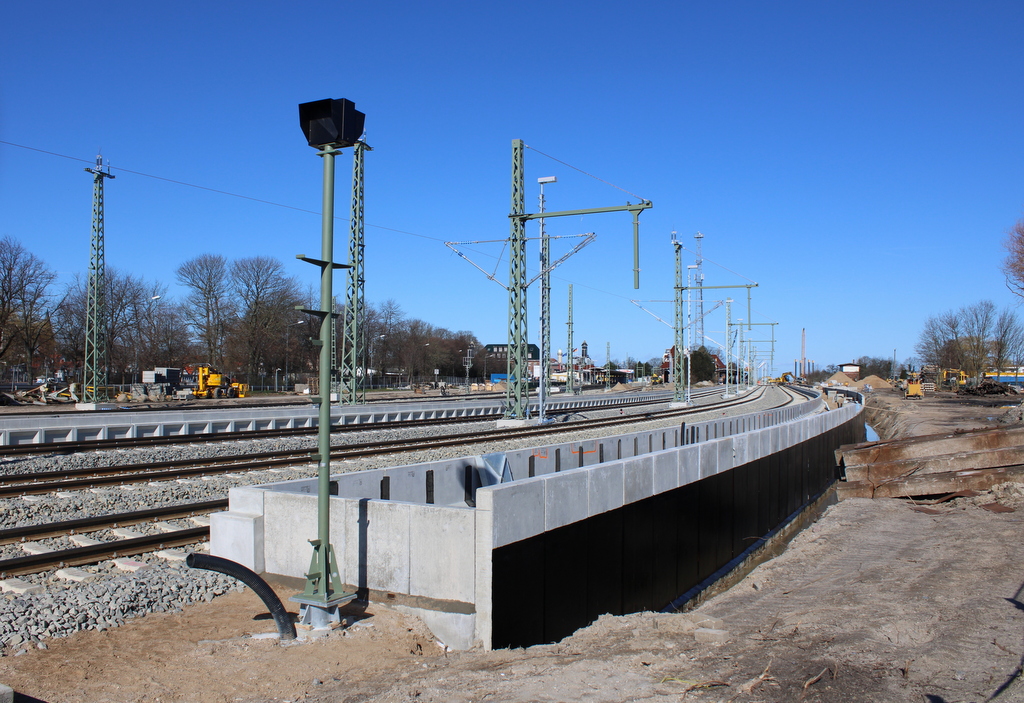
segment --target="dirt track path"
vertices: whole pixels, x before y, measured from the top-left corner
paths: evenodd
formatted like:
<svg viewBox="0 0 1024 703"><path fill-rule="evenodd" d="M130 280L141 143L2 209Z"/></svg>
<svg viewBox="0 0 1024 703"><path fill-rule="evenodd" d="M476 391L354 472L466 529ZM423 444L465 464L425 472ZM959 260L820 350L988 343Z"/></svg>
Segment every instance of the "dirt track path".
<svg viewBox="0 0 1024 703"><path fill-rule="evenodd" d="M724 643L697 643L690 616L643 614L603 618L558 644L520 650L444 653L419 623L377 604L357 627L319 642L282 647L269 640L242 638L245 633L273 631L261 603L250 593L229 595L179 613L153 615L116 630L52 641L49 648L0 658L0 681L41 700L52 701L610 701L663 699L693 701L932 701L986 701L1011 679L1024 654L1024 594L1024 485L1008 485L989 495L936 506L943 514L928 516L897 500L850 500L834 506L779 557L759 567L738 586L704 604L696 614L720 618L727 635ZM946 422L974 428L990 409L976 408L965 420L949 418L959 406L947 404ZM992 513L979 506L996 500L1017 510L1012 513ZM997 701L1024 700L1012 685ZM935 426L936 419L922 418L919 427Z"/></svg>

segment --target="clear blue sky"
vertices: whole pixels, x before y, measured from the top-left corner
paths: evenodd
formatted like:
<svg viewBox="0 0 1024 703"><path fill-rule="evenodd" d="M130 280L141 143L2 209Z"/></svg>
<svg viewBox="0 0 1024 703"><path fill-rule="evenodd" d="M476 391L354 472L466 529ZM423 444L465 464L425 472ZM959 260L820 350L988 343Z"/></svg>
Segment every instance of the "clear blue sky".
<svg viewBox="0 0 1024 703"><path fill-rule="evenodd" d="M597 232L598 239L555 272L553 346L564 349L567 284L575 283L575 342L586 340L599 361L609 341L613 356L648 359L672 344L672 331L629 301L672 299L672 229L692 249L694 232L703 231L706 285L759 283L752 296L755 322L777 321L776 367L784 371L800 353L800 329L807 328L807 356L822 366L865 355L909 357L925 317L984 299L1015 306L999 272L1005 231L1024 215L1023 3L1016 2L534 2L265 2L8 2L0 12L0 140L81 159L82 163L0 143L0 234L13 236L67 278L88 271L92 178L81 170L100 148L118 176L106 189L106 263L171 285L178 264L201 253L277 256L299 279L314 285L317 271L293 257L319 254L319 216L320 202L320 161L301 136L296 104L324 98L349 98L365 113L369 152L366 165L367 297L373 303L394 297L408 315L499 343L507 337L507 293L445 247L442 242L507 238L511 139L525 140L528 210L536 207L537 177L559 177L546 191L549 211L615 205L637 199L614 186L655 202L641 217L641 290L632 289L631 219L627 213L548 221L551 235ZM499 243L464 248L477 261L506 281L509 271ZM348 214L350 151L339 160L337 213ZM120 168L288 206L267 204L136 175ZM709 335L721 340L725 315L718 311L705 323ZM664 319L673 319L670 303L644 303ZM338 222L338 258L344 258L347 222ZM564 239L553 246L557 256L573 245ZM537 311L537 287L530 289L531 311ZM540 328L533 312L529 338Z"/></svg>

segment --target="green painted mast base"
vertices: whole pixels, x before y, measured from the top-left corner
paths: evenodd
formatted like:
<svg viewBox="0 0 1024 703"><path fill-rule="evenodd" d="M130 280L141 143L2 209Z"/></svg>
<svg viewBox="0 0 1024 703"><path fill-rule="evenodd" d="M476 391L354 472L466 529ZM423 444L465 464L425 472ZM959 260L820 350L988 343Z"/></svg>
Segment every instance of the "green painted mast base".
<svg viewBox="0 0 1024 703"><path fill-rule="evenodd" d="M308 540L314 549L309 571L305 574L306 580L306 586L302 593L290 598L291 601L322 607L329 607L349 602L356 597L356 593L343 590L334 550L333 545L321 543L318 539Z"/></svg>

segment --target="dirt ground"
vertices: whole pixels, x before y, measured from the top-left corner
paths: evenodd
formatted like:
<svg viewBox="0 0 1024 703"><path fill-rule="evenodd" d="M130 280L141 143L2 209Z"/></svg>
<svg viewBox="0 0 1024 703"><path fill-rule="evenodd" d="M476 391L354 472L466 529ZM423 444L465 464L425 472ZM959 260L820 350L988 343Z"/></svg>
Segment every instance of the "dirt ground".
<svg viewBox="0 0 1024 703"><path fill-rule="evenodd" d="M640 614L603 618L556 644L514 650L446 652L419 622L380 604L350 611L356 623L326 639L286 645L248 635L275 631L263 605L250 591L229 594L177 614L153 614L106 633L88 632L48 643L48 648L0 657L0 681L14 688L23 701L193 701L202 702L511 701L766 701L917 701L938 702L1024 701L1024 687L1018 683L1024 645L1024 484L1006 484L990 494L930 506L935 515L904 501L852 499L833 506L780 555L758 567L738 585L687 614ZM1001 411L984 403L931 398L906 407L903 427L916 434L987 425ZM698 642L693 631L695 617L712 619L720 642ZM909 402L881 396L887 414ZM295 593L294 584L273 584L283 598ZM994 512L981 506L996 502L1016 511Z"/></svg>

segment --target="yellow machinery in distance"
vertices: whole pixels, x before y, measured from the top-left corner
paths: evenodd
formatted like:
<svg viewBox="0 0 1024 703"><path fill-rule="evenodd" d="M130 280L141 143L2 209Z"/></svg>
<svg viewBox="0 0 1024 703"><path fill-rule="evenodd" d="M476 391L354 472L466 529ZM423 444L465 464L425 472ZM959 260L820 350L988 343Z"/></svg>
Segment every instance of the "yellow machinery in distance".
<svg viewBox="0 0 1024 703"><path fill-rule="evenodd" d="M198 386L191 392L195 398L223 398L246 397L250 391L250 385L233 381L230 377L208 366L198 366Z"/></svg>
<svg viewBox="0 0 1024 703"><path fill-rule="evenodd" d="M924 395L922 387L922 380L920 374L916 372L910 372L905 380L904 395L905 399L922 399Z"/></svg>

